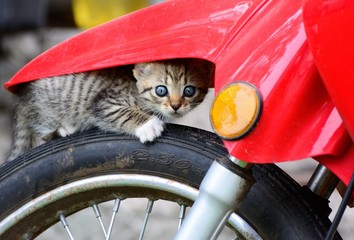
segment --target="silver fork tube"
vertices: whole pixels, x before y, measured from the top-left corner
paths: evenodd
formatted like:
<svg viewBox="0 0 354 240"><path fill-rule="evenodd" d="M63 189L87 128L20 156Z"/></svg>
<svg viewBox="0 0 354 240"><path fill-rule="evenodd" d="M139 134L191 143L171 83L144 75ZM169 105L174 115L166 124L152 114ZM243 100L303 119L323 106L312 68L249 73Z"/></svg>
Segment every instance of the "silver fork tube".
<svg viewBox="0 0 354 240"><path fill-rule="evenodd" d="M232 212L236 210L240 205L250 188L253 182L236 174L217 162L214 162L208 171L201 184L199 194L196 200L183 223L180 229L174 239L179 240L193 239L194 240L216 239Z"/></svg>

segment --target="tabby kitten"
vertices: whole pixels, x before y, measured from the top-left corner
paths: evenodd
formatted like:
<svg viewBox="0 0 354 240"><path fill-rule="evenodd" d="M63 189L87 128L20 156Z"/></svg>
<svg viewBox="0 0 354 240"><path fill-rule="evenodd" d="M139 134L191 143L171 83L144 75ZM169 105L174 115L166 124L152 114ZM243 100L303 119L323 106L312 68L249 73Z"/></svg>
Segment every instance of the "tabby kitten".
<svg viewBox="0 0 354 240"><path fill-rule="evenodd" d="M164 128L164 121L182 116L202 102L208 90L210 80L213 72L211 64L205 61L188 59L178 59L174 60L142 63L131 66L126 66L95 71L72 74L42 79L24 85L18 92L19 101L17 106L13 136L12 149L8 159L10 161L41 142L49 140L56 136L66 136L78 131L82 131L95 127L105 131L120 132L136 136L143 143L151 141L160 136Z"/></svg>

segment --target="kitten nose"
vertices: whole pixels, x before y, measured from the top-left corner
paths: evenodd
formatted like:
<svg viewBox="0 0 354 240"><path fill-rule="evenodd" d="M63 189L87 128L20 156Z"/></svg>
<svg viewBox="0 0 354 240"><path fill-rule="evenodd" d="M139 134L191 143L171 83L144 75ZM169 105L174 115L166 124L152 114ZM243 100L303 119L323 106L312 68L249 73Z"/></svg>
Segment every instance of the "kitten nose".
<svg viewBox="0 0 354 240"><path fill-rule="evenodd" d="M176 113L177 111L181 106L183 104L180 103L176 103L178 104L171 104L171 106L175 111Z"/></svg>

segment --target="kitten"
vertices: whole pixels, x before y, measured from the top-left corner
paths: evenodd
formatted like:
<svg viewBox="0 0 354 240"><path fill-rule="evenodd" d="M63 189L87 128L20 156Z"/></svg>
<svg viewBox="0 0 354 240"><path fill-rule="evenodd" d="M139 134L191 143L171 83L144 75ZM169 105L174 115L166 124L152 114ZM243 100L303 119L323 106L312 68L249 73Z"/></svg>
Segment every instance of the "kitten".
<svg viewBox="0 0 354 240"><path fill-rule="evenodd" d="M12 147L8 162L36 145L40 140L47 141L56 136L67 136L75 132L82 131L95 127L105 131L120 132L136 136L143 143L153 141L162 134L165 122L184 115L203 101L208 89L213 72L212 64L203 60L183 59L175 59L175 60L151 62L81 73L72 74L42 79L24 85L18 90L19 100L16 110Z"/></svg>

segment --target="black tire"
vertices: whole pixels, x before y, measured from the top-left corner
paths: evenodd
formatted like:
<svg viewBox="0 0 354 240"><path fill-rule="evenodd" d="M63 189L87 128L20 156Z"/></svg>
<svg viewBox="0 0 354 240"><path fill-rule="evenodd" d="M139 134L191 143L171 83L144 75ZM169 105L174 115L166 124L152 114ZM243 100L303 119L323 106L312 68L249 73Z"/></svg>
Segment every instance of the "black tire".
<svg viewBox="0 0 354 240"><path fill-rule="evenodd" d="M70 137L58 139L43 145L7 164L0 168L0 222L15 210L37 197L47 192L65 184L90 177L110 174L133 173L154 175L176 180L194 187L198 187L203 177L213 160L224 157L227 153L221 142L214 134L197 129L175 125L170 125L163 136L156 143L144 145L129 136L93 131L74 135ZM253 175L256 181L238 213L251 224L264 239L323 239L330 223L327 218L320 217L303 197L301 187L280 169L274 165L254 165L253 170ZM95 193L90 192L62 201L58 205L52 204L44 213L40 211L19 222L1 237L0 239L19 239L24 230L31 229L31 234L35 236L40 233L42 227L47 227L57 220L57 215L52 218L47 214L56 215L59 210L68 213L79 211L72 204L76 201L104 201L95 197ZM108 199L112 198L112 189L101 189L99 195ZM37 223L36 228L32 226L37 219L44 219L48 219L43 223ZM174 196L161 196L167 199L176 197ZM81 209L89 204L79 204ZM72 209L68 210L69 205Z"/></svg>

